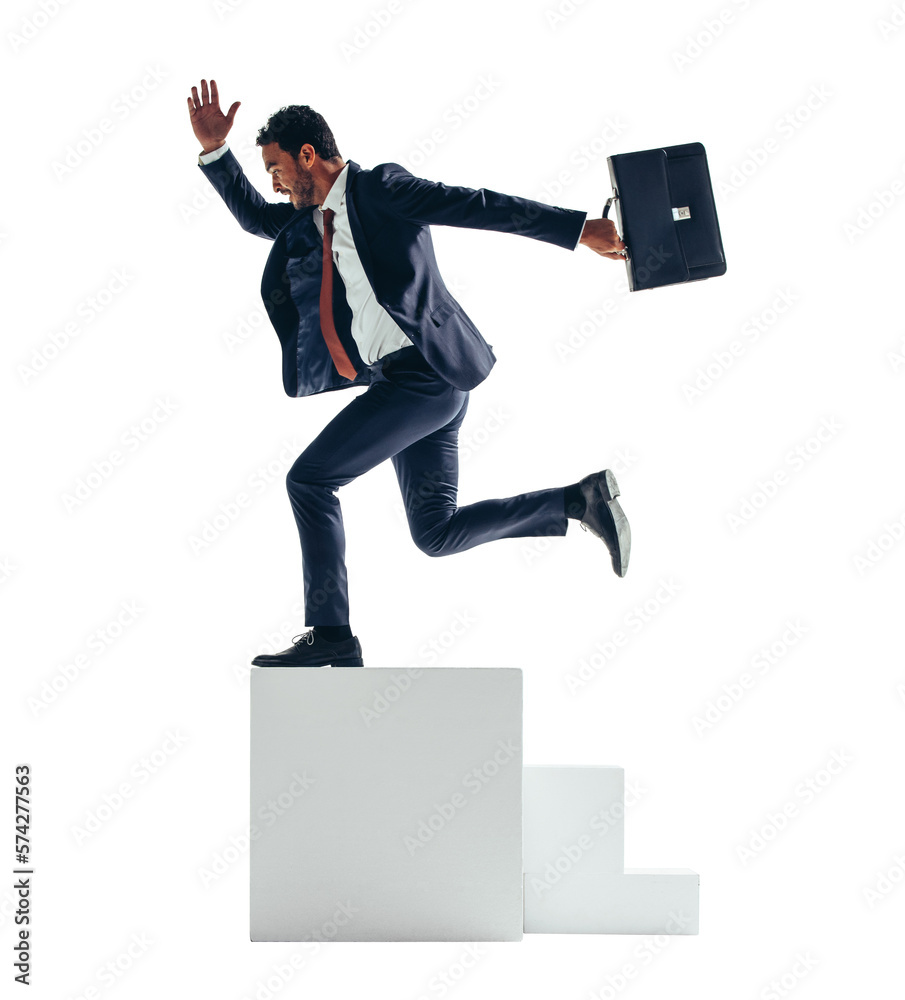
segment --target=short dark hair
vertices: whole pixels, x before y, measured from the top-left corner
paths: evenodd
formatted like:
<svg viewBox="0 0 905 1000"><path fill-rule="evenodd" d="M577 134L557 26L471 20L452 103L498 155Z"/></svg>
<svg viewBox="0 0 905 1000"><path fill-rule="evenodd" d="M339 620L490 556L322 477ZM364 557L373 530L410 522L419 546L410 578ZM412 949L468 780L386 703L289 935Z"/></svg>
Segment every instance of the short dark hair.
<svg viewBox="0 0 905 1000"><path fill-rule="evenodd" d="M310 144L321 158L327 160L340 156L333 134L323 117L308 106L291 105L282 108L273 114L259 131L256 141L257 145L262 146L275 142L284 150L297 159L303 144Z"/></svg>

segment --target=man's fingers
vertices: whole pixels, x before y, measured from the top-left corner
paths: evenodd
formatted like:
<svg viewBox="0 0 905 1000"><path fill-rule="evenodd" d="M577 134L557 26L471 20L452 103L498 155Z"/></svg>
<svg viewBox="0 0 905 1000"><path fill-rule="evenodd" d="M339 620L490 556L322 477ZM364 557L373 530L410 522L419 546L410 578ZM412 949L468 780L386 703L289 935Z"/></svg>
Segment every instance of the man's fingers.
<svg viewBox="0 0 905 1000"><path fill-rule="evenodd" d="M207 82L206 80L202 79L201 83L201 87L202 103L205 104L209 103L209 94Z"/></svg>
<svg viewBox="0 0 905 1000"><path fill-rule="evenodd" d="M201 104L198 95L197 88L193 86L192 89L192 98L194 105L195 109L200 108Z"/></svg>
<svg viewBox="0 0 905 1000"><path fill-rule="evenodd" d="M211 79L210 84L210 89L211 103L216 106L219 106L219 95L215 80Z"/></svg>
<svg viewBox="0 0 905 1000"><path fill-rule="evenodd" d="M237 101L236 100L230 108L227 114L227 120L231 126L236 112L241 102Z"/></svg>

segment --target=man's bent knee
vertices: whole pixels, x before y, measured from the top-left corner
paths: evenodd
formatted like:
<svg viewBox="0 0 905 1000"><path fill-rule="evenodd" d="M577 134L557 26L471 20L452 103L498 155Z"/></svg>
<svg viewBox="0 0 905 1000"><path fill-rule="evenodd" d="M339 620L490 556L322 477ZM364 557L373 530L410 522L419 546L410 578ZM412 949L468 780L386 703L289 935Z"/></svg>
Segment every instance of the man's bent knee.
<svg viewBox="0 0 905 1000"><path fill-rule="evenodd" d="M434 537L430 536L413 534L413 540L418 549L427 555L433 557L437 557L451 554L452 550L445 537Z"/></svg>
<svg viewBox="0 0 905 1000"><path fill-rule="evenodd" d="M287 492L292 496L311 495L322 492L335 492L337 485L329 483L315 481L314 477L308 477L304 470L296 470L294 466L288 472L285 480Z"/></svg>

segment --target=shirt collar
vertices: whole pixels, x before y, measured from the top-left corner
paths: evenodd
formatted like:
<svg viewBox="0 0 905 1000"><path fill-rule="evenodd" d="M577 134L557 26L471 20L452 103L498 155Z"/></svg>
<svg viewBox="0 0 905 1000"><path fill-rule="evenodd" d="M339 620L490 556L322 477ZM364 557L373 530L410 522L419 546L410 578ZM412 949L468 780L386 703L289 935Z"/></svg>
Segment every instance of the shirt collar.
<svg viewBox="0 0 905 1000"><path fill-rule="evenodd" d="M323 203L319 207L322 211L326 209L330 209L337 213L344 200L349 166L348 161L334 181Z"/></svg>

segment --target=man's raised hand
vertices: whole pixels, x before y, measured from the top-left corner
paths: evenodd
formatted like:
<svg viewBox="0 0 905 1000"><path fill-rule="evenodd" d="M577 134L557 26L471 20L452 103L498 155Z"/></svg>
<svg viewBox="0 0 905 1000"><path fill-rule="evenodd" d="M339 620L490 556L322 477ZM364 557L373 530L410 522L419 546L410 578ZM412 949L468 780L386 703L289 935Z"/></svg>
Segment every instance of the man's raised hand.
<svg viewBox="0 0 905 1000"><path fill-rule="evenodd" d="M619 252L625 249L625 244L618 236L615 224L610 218L586 219L580 238L580 244L588 246L597 253L610 259L625 260L625 256Z"/></svg>
<svg viewBox="0 0 905 1000"><path fill-rule="evenodd" d="M192 127L196 138L203 147L203 153L207 153L222 146L233 124L234 117L241 102L234 102L225 116L221 111L216 81L211 78L209 94L207 80L201 79L201 98L199 99L197 87L192 86L192 96L187 99Z"/></svg>

